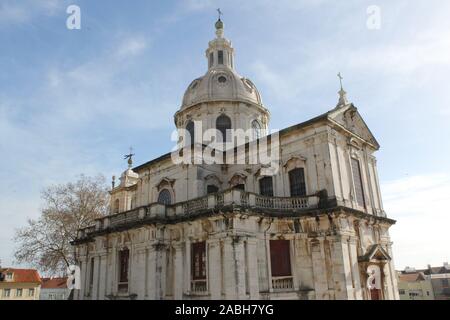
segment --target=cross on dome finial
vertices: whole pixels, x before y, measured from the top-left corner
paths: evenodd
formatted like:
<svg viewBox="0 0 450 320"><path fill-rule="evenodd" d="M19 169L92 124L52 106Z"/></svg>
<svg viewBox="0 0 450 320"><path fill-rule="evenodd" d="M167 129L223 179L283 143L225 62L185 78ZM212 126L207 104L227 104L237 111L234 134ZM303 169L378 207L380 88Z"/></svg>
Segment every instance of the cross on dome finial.
<svg viewBox="0 0 450 320"><path fill-rule="evenodd" d="M221 22L221 17L223 14L219 7L217 10L218 14L218 19L216 23L215 22L216 34L218 38L222 38L223 37L224 29L223 31L224 25L222 21Z"/></svg>
<svg viewBox="0 0 450 320"><path fill-rule="evenodd" d="M337 75L340 81L340 91L338 92L339 96L339 100L337 106L338 107L344 106L348 104L349 103L346 95L346 91L343 89L343 85L342 82L343 78L340 72L339 71L338 75Z"/></svg>

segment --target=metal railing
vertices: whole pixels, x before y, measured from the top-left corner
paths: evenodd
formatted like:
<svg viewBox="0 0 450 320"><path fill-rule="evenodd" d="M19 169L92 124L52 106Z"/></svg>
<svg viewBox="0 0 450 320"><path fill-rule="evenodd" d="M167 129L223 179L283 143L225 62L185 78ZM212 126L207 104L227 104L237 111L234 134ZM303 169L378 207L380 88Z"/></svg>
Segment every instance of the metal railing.
<svg viewBox="0 0 450 320"><path fill-rule="evenodd" d="M191 292L196 293L207 293L207 281L205 280L192 280L191 283Z"/></svg>

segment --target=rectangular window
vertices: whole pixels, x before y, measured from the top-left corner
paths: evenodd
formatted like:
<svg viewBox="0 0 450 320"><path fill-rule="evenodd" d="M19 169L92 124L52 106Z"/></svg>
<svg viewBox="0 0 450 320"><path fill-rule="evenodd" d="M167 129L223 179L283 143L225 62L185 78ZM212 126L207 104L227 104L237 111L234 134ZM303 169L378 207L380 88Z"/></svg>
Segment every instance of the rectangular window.
<svg viewBox="0 0 450 320"><path fill-rule="evenodd" d="M270 251L271 265L272 277L287 277L292 275L291 271L290 248L290 244L289 240L270 240Z"/></svg>
<svg viewBox="0 0 450 320"><path fill-rule="evenodd" d="M16 297L22 297L22 294L23 290L21 289L16 289Z"/></svg>
<svg viewBox="0 0 450 320"><path fill-rule="evenodd" d="M192 279L195 280L206 280L206 242L199 242L197 243L193 243L192 246Z"/></svg>
<svg viewBox="0 0 450 320"><path fill-rule="evenodd" d="M291 170L289 173L289 177L290 189L291 197L304 196L306 196L306 189L305 178L304 169L302 168L298 168Z"/></svg>
<svg viewBox="0 0 450 320"><path fill-rule="evenodd" d="M449 280L447 278L443 278L445 279L442 279L442 287L448 287L449 285Z"/></svg>
<svg viewBox="0 0 450 320"><path fill-rule="evenodd" d="M7 273L6 278L6 280L12 280L13 278L13 274L11 273Z"/></svg>
<svg viewBox="0 0 450 320"><path fill-rule="evenodd" d="M213 66L214 62L214 56L213 52L211 52L209 58L209 67L211 68Z"/></svg>
<svg viewBox="0 0 450 320"><path fill-rule="evenodd" d="M405 290L403 289L399 289L399 293L400 295L404 295L405 294Z"/></svg>
<svg viewBox="0 0 450 320"><path fill-rule="evenodd" d="M128 280L129 260L129 251L130 250L126 249L119 252L119 291L127 291L128 289Z"/></svg>
<svg viewBox="0 0 450 320"><path fill-rule="evenodd" d="M219 64L223 65L224 63L224 56L223 51L219 50L221 51L218 51L218 64Z"/></svg>
<svg viewBox="0 0 450 320"><path fill-rule="evenodd" d="M273 181L272 177L265 177L259 180L260 191L260 194L264 196L273 197Z"/></svg>
<svg viewBox="0 0 450 320"><path fill-rule="evenodd" d="M359 206L364 207L365 207L365 202L363 185L362 181L361 170L359 160L352 158L351 164L352 162L353 180L354 182L356 199Z"/></svg>
<svg viewBox="0 0 450 320"><path fill-rule="evenodd" d="M10 297L11 291L11 289L4 289L3 296L6 297Z"/></svg>
<svg viewBox="0 0 450 320"><path fill-rule="evenodd" d="M35 293L34 288L30 288L28 291L28 296L33 297L34 295L34 291Z"/></svg>

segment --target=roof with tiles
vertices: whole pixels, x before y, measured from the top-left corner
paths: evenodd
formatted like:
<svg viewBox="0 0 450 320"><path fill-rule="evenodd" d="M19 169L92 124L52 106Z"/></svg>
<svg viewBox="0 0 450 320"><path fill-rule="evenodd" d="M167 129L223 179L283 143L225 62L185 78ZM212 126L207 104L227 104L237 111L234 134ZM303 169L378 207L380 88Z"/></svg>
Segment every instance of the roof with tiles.
<svg viewBox="0 0 450 320"><path fill-rule="evenodd" d="M41 283L41 279L39 274L37 270L33 269L23 269L7 268L3 268L5 269L0 269L0 272L4 274L5 276L5 280L16 283ZM7 280L7 275L9 274L12 273L12 280Z"/></svg>

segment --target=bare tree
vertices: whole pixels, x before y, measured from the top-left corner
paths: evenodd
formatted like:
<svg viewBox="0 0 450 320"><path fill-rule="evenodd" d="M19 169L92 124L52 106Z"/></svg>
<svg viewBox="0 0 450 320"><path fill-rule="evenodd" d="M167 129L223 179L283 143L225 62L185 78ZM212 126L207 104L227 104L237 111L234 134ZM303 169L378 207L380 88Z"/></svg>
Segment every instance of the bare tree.
<svg viewBox="0 0 450 320"><path fill-rule="evenodd" d="M29 219L27 226L16 231L14 240L19 244L15 254L16 262L29 264L44 272L55 274L65 270L69 264L74 263L73 249L69 243L77 237L77 230L93 224L94 220L108 214L109 193L103 176L89 177L81 175L76 182L48 187L41 193L44 204L40 217L36 220Z"/></svg>

